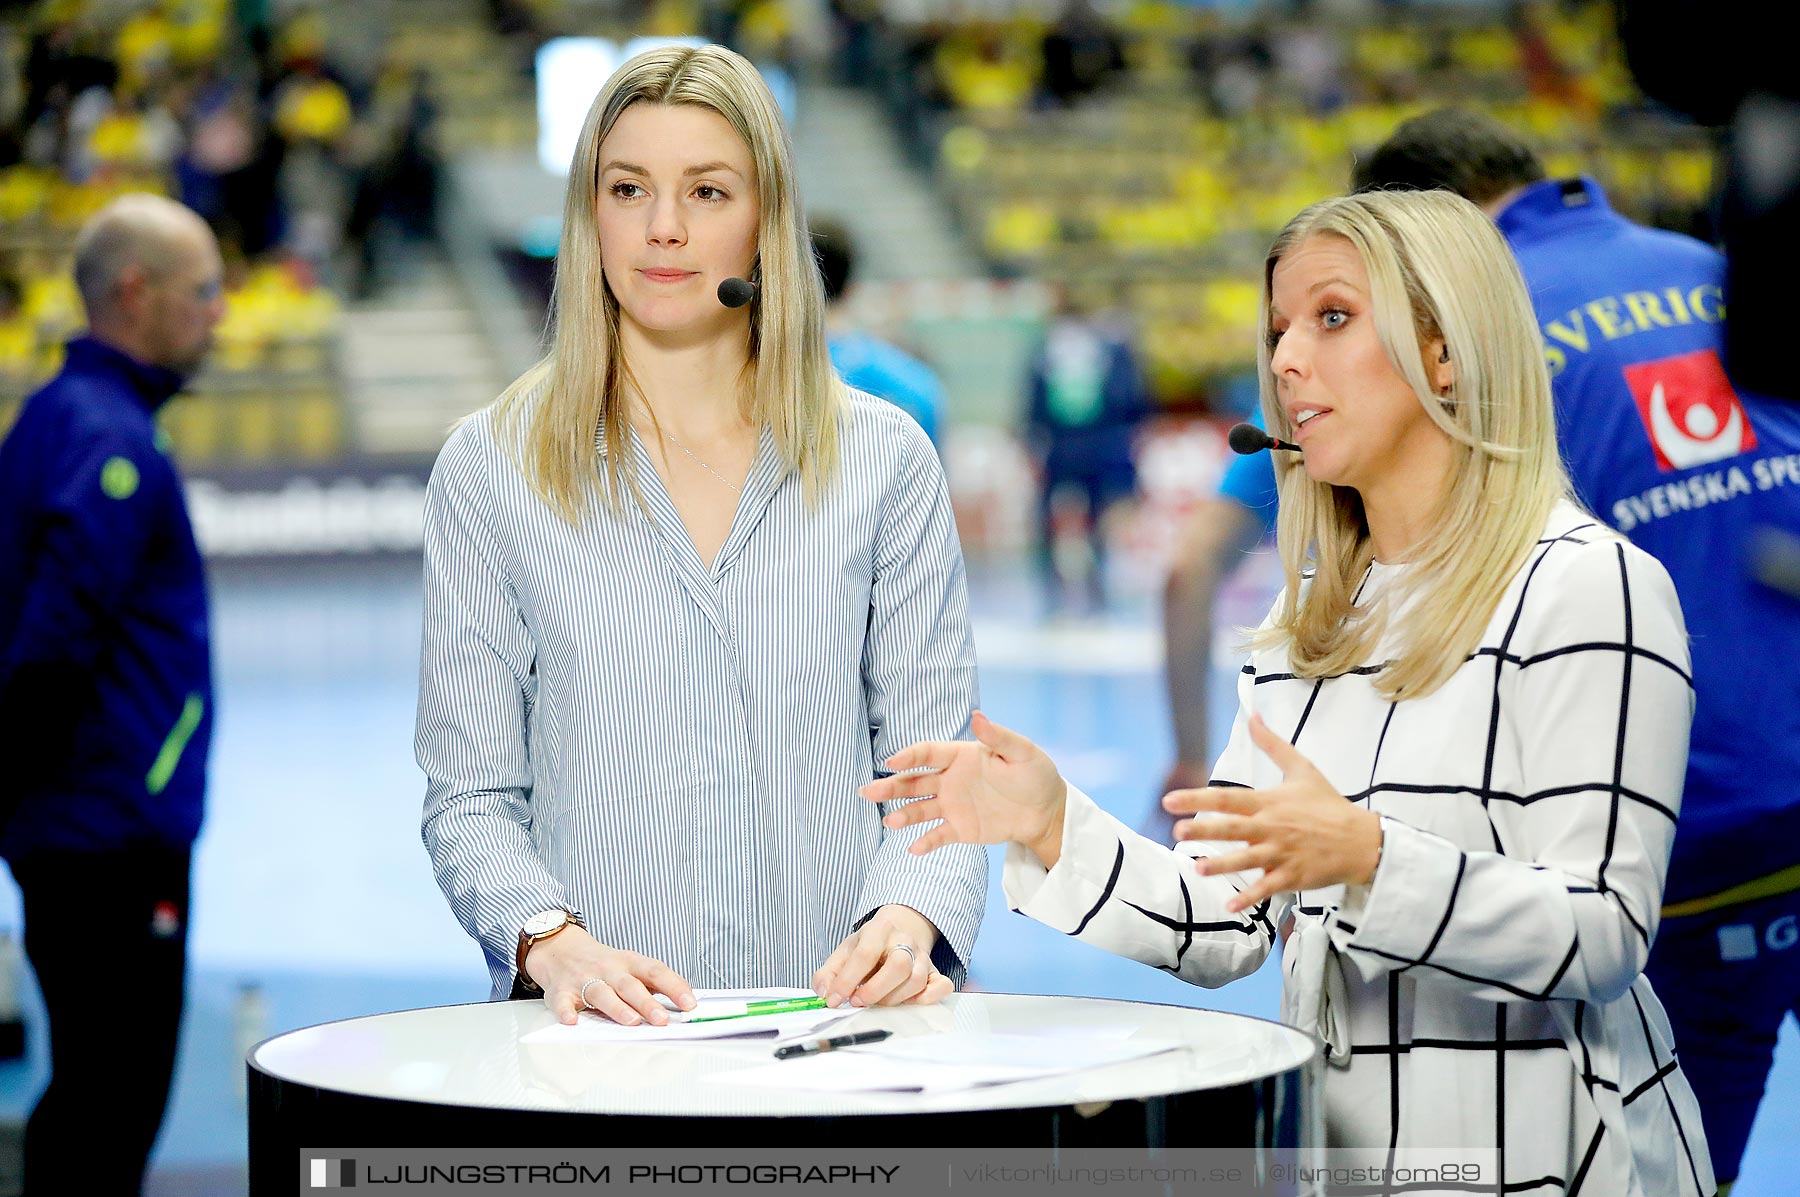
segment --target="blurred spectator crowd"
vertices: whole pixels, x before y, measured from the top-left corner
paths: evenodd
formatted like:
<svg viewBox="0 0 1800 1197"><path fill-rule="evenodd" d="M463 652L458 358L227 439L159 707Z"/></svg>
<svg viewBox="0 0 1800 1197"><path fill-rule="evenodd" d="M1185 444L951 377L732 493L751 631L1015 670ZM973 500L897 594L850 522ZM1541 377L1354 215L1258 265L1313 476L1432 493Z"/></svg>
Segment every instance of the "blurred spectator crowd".
<svg viewBox="0 0 1800 1197"><path fill-rule="evenodd" d="M1630 83L1606 0L1405 4L1366 0L1210 4L1157 0L704 0L45 0L0 7L0 412L56 367L62 341L82 320L65 265L72 232L115 193L142 188L177 196L211 221L227 251L229 307L212 369L168 423L189 458L334 455L348 440L339 357L343 300L370 294L406 255L382 250L430 233L439 157L462 148L527 146L534 134L529 63L544 38L565 34L702 34L803 74L820 68L881 92L917 161L932 171L994 278L1044 280L1072 313L1101 317L1132 340L1154 410L1229 412L1247 402L1259 265L1272 233L1301 206L1346 187L1352 158L1414 112L1451 100L1477 105L1530 135L1554 173L1594 173L1628 216L1709 237L1715 147L1709 134L1650 107Z"/></svg>
<svg viewBox="0 0 1800 1197"><path fill-rule="evenodd" d="M989 8L985 19L859 0L832 0L846 76L878 80L922 160L934 168L992 270L1004 275L1036 275L1064 289L1085 309L1117 313L1135 328L1152 395L1163 407L1221 409L1248 391L1231 383L1253 364L1255 306L1262 253L1282 223L1306 204L1346 188L1355 151L1375 145L1404 118L1448 101L1476 105L1530 136L1554 173L1593 173L1627 215L1708 238L1715 148L1708 134L1651 109L1636 91L1617 46L1612 5L1604 2L1397 5L1338 0L1286 5L1210 6L1163 0L1067 0Z"/></svg>
<svg viewBox="0 0 1800 1197"><path fill-rule="evenodd" d="M62 344L84 321L67 269L73 236L85 219L120 192L147 191L173 196L198 211L218 232L227 260L227 311L210 368L196 384L196 398L170 408L169 430L190 460L329 456L344 440L341 387L335 362L343 296L368 292L377 282L376 229L418 236L429 230L433 181L429 102L421 73L384 46L353 62L336 57L330 48L355 39L332 25L355 7L200 0L51 0L8 7L0 16L0 417L59 364Z"/></svg>

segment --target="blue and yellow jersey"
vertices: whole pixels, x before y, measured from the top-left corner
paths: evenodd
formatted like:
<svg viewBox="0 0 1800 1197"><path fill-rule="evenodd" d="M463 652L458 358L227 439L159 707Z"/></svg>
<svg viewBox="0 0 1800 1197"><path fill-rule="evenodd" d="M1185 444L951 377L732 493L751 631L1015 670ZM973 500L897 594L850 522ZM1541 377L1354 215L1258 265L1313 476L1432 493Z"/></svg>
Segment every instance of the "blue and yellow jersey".
<svg viewBox="0 0 1800 1197"><path fill-rule="evenodd" d="M1639 226L1614 213L1593 180L1539 182L1506 207L1497 222L1515 252L1540 321L1556 399L1559 440L1577 492L1590 509L1664 563L1677 587L1690 634L1697 704L1685 793L1666 895L1668 914L1692 912L1800 886L1800 686L1791 664L1800 649L1800 601L1760 582L1753 554L1768 531L1800 536L1800 404L1734 388L1724 361L1724 259L1692 238Z"/></svg>

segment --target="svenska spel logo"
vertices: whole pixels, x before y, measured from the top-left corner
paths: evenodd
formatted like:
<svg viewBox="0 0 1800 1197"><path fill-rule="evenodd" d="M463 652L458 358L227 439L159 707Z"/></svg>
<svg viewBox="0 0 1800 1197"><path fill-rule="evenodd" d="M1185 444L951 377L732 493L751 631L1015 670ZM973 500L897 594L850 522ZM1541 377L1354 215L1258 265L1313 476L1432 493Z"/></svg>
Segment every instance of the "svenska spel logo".
<svg viewBox="0 0 1800 1197"><path fill-rule="evenodd" d="M309 1187L315 1189L356 1187L356 1161L350 1158L334 1159L315 1158L309 1161Z"/></svg>
<svg viewBox="0 0 1800 1197"><path fill-rule="evenodd" d="M1755 448L1758 442L1744 406L1733 389L1715 349L1706 349L1625 367L1623 371L1654 449L1658 468L1667 473L1733 457Z"/></svg>

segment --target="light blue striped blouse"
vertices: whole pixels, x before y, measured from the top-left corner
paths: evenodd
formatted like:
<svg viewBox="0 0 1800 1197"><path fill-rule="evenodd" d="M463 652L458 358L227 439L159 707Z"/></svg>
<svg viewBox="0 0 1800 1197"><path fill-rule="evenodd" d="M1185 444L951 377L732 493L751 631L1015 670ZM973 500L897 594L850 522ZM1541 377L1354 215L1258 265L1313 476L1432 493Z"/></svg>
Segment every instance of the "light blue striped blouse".
<svg viewBox="0 0 1800 1197"><path fill-rule="evenodd" d="M699 987L804 985L842 939L881 905L900 902L925 914L943 933L933 962L961 984L985 904L986 856L979 847L954 847L917 859L903 850L922 830L886 831L875 806L855 794L886 756L917 740L965 737L978 688L961 553L939 459L917 425L888 403L854 392L847 407L837 484L811 509L765 431L727 539L710 570L702 563L654 469L639 471L644 503L617 516L596 502L576 527L541 502L501 445L492 408L463 423L439 454L426 502L424 635L416 751L428 781L422 836L457 919L484 946L496 999L511 993L519 929L531 914L558 906L578 911L600 942L658 957Z"/></svg>

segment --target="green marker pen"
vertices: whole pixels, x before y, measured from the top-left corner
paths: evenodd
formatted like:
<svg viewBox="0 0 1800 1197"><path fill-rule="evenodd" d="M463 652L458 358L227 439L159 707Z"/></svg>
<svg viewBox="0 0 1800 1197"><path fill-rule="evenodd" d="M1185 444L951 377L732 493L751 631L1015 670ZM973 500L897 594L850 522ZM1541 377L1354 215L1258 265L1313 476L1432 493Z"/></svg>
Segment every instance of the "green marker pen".
<svg viewBox="0 0 1800 1197"><path fill-rule="evenodd" d="M755 1001L711 1002L704 1012L696 1011L681 1017L680 1021L694 1023L823 1009L827 1008L825 998L818 996L800 998L774 999Z"/></svg>

